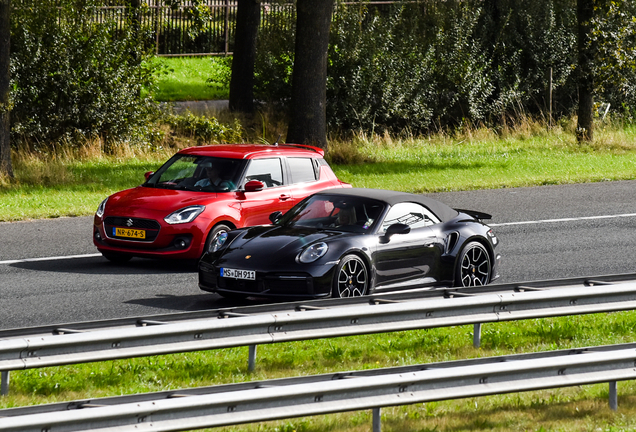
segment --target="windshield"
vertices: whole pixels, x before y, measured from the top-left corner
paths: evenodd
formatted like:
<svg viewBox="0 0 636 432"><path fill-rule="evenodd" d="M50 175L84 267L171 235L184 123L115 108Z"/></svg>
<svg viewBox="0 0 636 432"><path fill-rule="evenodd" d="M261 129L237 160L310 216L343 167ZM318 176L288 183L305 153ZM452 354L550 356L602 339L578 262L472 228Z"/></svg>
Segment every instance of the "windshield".
<svg viewBox="0 0 636 432"><path fill-rule="evenodd" d="M375 226L385 207L384 203L371 199L356 197L318 194L305 199L284 215L276 224L289 227L304 227L322 229L330 229L347 232L371 232Z"/></svg>
<svg viewBox="0 0 636 432"><path fill-rule="evenodd" d="M236 190L246 164L246 160L238 159L232 159L202 156L176 154L161 167L144 185L149 187L214 192L223 192Z"/></svg>

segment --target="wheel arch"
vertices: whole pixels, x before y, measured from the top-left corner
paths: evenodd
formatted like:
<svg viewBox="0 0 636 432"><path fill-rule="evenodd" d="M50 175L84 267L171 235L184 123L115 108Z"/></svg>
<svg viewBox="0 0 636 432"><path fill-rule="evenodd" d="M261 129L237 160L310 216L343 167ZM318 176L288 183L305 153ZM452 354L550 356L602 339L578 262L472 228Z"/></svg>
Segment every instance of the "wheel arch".
<svg viewBox="0 0 636 432"><path fill-rule="evenodd" d="M461 246L458 249L457 255L455 256L452 275L453 275L453 284L457 283L456 282L456 270L461 254L464 249L466 245L472 242L477 242L481 244L486 250L488 254L491 264L491 268L495 262L495 255L494 250L487 240L483 237L479 235L473 235L462 242ZM493 274L491 272L489 283L492 279Z"/></svg>
<svg viewBox="0 0 636 432"><path fill-rule="evenodd" d="M367 295L374 293L375 285L376 271L370 256L363 251L358 249L349 249L340 254L338 261L339 262L348 255L355 255L362 259L367 269L369 276L369 283Z"/></svg>

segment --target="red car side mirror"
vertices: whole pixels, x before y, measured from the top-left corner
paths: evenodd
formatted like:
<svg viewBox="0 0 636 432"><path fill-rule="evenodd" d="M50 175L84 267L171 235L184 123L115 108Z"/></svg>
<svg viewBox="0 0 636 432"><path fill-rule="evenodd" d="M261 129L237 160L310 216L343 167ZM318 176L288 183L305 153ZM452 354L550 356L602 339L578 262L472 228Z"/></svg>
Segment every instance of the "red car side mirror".
<svg viewBox="0 0 636 432"><path fill-rule="evenodd" d="M145 173L144 176L146 180L150 180L149 179L154 173L154 171L149 171Z"/></svg>
<svg viewBox="0 0 636 432"><path fill-rule="evenodd" d="M255 192L263 190L265 187L264 183L260 181L256 180L250 180L252 181L248 181L245 185L245 192Z"/></svg>

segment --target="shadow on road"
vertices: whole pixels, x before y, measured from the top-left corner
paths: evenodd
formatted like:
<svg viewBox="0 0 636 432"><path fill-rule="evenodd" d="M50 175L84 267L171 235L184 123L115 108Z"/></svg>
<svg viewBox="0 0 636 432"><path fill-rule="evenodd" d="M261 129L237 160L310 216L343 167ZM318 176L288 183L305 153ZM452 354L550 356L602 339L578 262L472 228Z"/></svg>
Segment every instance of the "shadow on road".
<svg viewBox="0 0 636 432"><path fill-rule="evenodd" d="M166 309L174 311L197 311L213 309L228 308L258 304L263 302L244 300L232 300L226 299L216 294L207 293L196 295L180 296L168 294L159 294L154 297L129 300L124 303L149 307Z"/></svg>
<svg viewBox="0 0 636 432"><path fill-rule="evenodd" d="M97 275L106 274L118 275L127 274L135 275L146 274L187 273L193 273L197 271L197 262L194 260L154 260L150 259L134 258L129 262L121 264L116 264L108 261L102 257L87 257L62 260L25 262L10 264L9 267L38 271L85 274L93 274Z"/></svg>

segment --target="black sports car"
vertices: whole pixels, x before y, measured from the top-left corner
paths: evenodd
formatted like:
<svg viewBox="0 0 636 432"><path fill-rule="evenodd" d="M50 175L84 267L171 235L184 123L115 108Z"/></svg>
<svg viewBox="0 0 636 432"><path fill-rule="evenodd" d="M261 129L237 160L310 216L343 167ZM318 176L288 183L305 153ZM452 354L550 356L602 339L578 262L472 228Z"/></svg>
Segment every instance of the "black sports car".
<svg viewBox="0 0 636 432"><path fill-rule="evenodd" d="M495 251L498 241L492 230L480 219L489 219L491 215L467 210L455 210L431 198L402 192L368 189L344 189L320 192L305 199L284 214L275 211L270 217L272 225L250 227L222 233L215 237L199 262L199 285L201 289L228 297L240 298L250 296L284 299L363 296L373 292L388 291L436 286L468 286L485 285L498 277L497 268L500 257Z"/></svg>

